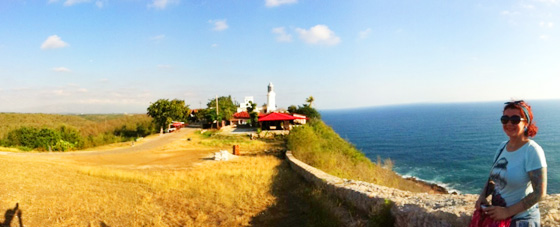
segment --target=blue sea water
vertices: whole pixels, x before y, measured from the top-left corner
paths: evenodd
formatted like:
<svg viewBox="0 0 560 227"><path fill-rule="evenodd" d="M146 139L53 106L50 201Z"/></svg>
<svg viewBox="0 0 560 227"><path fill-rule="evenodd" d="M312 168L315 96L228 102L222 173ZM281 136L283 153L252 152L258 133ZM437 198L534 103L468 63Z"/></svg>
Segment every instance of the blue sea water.
<svg viewBox="0 0 560 227"><path fill-rule="evenodd" d="M502 115L503 101L482 103L434 104L423 104L320 111L323 121L334 129L340 136L353 144L375 163L378 156L383 160L389 157L394 163L393 170L404 176L413 176L423 180L436 183L461 193L478 194L488 176L493 157L500 143L509 139L503 132L499 119ZM544 149L548 166L548 194L560 194L560 100L529 102L533 110L536 124L539 128L538 134L533 139Z"/></svg>

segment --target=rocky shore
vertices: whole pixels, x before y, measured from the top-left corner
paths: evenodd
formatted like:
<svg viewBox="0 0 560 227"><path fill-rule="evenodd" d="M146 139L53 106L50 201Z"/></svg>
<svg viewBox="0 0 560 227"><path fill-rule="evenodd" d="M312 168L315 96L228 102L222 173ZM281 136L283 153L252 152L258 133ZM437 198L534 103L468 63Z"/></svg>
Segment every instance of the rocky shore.
<svg viewBox="0 0 560 227"><path fill-rule="evenodd" d="M421 180L414 177L406 177L405 179L413 182L421 184L428 188L434 193L437 194L457 194L456 192L450 193L446 188L439 185L435 183L432 183Z"/></svg>

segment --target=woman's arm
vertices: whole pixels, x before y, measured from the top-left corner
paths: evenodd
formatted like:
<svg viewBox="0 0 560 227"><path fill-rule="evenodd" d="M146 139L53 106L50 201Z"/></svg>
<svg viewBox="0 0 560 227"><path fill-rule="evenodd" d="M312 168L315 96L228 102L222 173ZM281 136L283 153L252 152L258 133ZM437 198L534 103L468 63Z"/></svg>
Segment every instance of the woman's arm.
<svg viewBox="0 0 560 227"><path fill-rule="evenodd" d="M547 186L547 169L548 168L544 167L539 169L531 171L528 173L533 188L533 192L529 194L525 197L519 202L513 205L506 208L502 207L491 207L484 210L495 220L502 220L515 215L528 209L544 198L546 194Z"/></svg>

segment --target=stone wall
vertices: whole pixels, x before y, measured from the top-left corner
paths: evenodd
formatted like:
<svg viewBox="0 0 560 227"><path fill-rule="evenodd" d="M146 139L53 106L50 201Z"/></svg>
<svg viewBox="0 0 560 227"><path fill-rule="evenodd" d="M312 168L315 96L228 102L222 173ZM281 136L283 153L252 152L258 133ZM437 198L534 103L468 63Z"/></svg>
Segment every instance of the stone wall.
<svg viewBox="0 0 560 227"><path fill-rule="evenodd" d="M464 195L415 193L386 187L365 182L343 179L328 174L304 163L295 158L289 150L286 155L291 167L308 181L322 188L329 193L340 198L365 213L373 213L382 208L386 200L390 200L393 204L391 209L391 213L395 218L395 226L399 227L428 226L432 227L455 226L468 226L473 211L477 195L468 194ZM542 219L542 227L560 226L560 213L558 210L560 206L560 194L548 195L540 204Z"/></svg>

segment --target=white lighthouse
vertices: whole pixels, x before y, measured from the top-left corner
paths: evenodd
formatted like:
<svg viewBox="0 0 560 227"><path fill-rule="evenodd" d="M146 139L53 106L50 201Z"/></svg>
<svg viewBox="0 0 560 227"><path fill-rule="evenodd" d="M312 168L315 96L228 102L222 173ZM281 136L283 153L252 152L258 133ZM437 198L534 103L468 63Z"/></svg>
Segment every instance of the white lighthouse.
<svg viewBox="0 0 560 227"><path fill-rule="evenodd" d="M273 84L270 82L268 86L267 103L267 113L273 112L276 110L275 97L275 93L273 88Z"/></svg>

